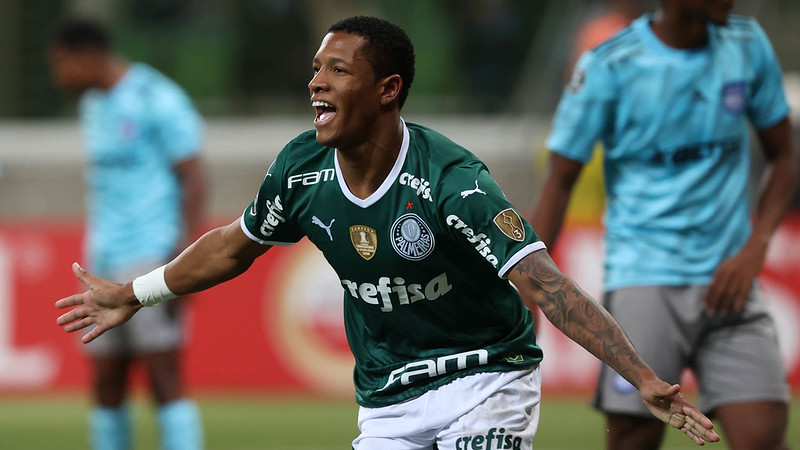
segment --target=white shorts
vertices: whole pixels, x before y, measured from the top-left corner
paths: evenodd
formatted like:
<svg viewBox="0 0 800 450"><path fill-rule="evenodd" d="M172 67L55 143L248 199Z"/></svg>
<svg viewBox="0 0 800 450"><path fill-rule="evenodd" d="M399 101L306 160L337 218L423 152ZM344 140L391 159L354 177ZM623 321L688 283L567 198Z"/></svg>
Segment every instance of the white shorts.
<svg viewBox="0 0 800 450"><path fill-rule="evenodd" d="M405 402L380 408L359 408L358 423L361 434L352 442L353 450L466 450L531 449L539 419L539 407L541 396L541 375L538 366L531 369L508 372L490 372L476 374L457 379L450 383Z"/></svg>

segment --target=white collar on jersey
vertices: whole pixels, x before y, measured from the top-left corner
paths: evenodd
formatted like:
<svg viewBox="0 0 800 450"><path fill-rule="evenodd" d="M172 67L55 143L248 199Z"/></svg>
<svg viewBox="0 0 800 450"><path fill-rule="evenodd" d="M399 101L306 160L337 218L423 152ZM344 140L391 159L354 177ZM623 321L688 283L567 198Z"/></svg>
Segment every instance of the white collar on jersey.
<svg viewBox="0 0 800 450"><path fill-rule="evenodd" d="M372 205L382 198L399 176L405 161L409 145L410 136L405 121L401 118L403 126L403 138L399 154L390 172L377 190L365 199L361 199L352 194L343 177L338 160L338 150L335 151L334 162L336 174L340 188L344 196L352 203L362 208L366 208Z"/></svg>

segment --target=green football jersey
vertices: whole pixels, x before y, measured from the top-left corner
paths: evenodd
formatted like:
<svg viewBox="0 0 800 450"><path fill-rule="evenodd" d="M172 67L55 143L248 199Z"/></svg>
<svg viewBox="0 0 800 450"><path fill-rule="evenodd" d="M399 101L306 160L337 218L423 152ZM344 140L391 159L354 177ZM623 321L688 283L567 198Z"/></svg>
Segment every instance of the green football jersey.
<svg viewBox="0 0 800 450"><path fill-rule="evenodd" d="M480 372L516 370L537 364L542 358L542 350L536 345L532 315L504 276L521 258L544 247L528 223L519 216L479 158L433 130L411 123L404 125L404 137L398 159L380 188L365 200L353 196L342 177L335 150L318 144L313 129L292 140L281 152L267 172L256 198L241 218L242 229L252 240L269 245L291 245L306 236L318 247L335 270L344 289L344 313L347 338L356 361L354 379L358 404L369 407L380 407L404 401L463 376Z"/></svg>

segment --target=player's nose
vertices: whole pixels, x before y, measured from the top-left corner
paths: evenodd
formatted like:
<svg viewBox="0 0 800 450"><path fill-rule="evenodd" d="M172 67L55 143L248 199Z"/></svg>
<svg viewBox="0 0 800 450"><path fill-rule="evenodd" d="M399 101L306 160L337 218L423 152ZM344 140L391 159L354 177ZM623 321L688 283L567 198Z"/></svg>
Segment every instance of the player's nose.
<svg viewBox="0 0 800 450"><path fill-rule="evenodd" d="M322 70L316 72L308 84L308 87L311 94L325 90L328 88L328 84L324 76Z"/></svg>

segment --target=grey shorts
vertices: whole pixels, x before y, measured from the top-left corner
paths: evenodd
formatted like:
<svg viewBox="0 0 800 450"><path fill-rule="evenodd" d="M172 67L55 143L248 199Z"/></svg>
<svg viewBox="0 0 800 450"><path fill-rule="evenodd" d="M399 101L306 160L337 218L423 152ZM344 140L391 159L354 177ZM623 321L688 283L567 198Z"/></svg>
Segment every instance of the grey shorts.
<svg viewBox="0 0 800 450"><path fill-rule="evenodd" d="M180 348L183 342L183 323L179 298L151 307L142 308L125 324L107 331L100 337L85 345L87 352L93 356L122 356L161 352ZM163 264L163 262L141 264L112 273L97 275L115 282L126 282Z"/></svg>
<svg viewBox="0 0 800 450"><path fill-rule="evenodd" d="M787 375L779 352L776 328L760 291L754 288L743 313L727 316L709 316L702 311L702 299L707 286L647 286L620 289L606 294L604 305L621 325L646 363L651 366L658 376L670 384L678 383L685 367L691 369L699 384L699 408L708 414L721 405L754 401L789 401ZM608 412L646 416L650 415L636 390L613 370L602 364L594 404L599 409Z"/></svg>

